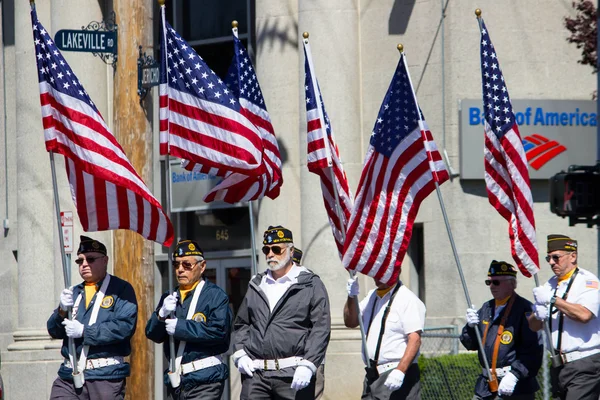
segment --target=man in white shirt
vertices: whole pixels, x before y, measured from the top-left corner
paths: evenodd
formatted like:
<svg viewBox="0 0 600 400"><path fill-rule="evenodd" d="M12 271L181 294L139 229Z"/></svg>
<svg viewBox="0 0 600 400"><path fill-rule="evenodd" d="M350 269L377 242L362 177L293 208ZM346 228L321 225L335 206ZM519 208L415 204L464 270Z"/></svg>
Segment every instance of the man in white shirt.
<svg viewBox="0 0 600 400"><path fill-rule="evenodd" d="M421 335L424 328L426 309L422 301L399 281L395 284L388 284L375 280L377 289L369 292L359 305L367 335L368 360L363 360L368 367L361 399L420 400L420 375L417 362L421 341ZM359 293L357 278L350 278L347 285L348 297L344 309L344 322L347 327L354 328L359 325L357 304L355 298Z"/></svg>
<svg viewBox="0 0 600 400"><path fill-rule="evenodd" d="M280 226L271 226L265 231L262 250L266 257L268 270L253 277L234 322L233 344L234 350L233 361L242 375L241 399L262 400L273 399L314 400L317 367L323 362L330 337L330 316L328 295L324 285L318 276L302 266L294 265L292 258L294 249L292 231Z"/></svg>
<svg viewBox="0 0 600 400"><path fill-rule="evenodd" d="M534 315L528 320L532 330L539 330L543 328L543 322L548 320L552 334L552 346L560 354L553 359L552 378L553 394L563 400L598 400L600 392L600 321L599 280L594 274L578 266L577 241L561 234L548 235L547 259L555 275L542 286L533 289L533 294L536 302Z"/></svg>

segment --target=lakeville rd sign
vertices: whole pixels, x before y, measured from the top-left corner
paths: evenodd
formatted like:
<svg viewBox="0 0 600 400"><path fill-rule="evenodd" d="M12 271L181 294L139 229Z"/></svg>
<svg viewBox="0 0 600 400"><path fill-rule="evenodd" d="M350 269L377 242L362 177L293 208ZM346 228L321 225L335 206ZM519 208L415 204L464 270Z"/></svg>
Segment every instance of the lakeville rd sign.
<svg viewBox="0 0 600 400"><path fill-rule="evenodd" d="M79 30L59 30L55 35L55 43L60 50L81 52L102 53L108 53L117 54L117 31L101 31Z"/></svg>

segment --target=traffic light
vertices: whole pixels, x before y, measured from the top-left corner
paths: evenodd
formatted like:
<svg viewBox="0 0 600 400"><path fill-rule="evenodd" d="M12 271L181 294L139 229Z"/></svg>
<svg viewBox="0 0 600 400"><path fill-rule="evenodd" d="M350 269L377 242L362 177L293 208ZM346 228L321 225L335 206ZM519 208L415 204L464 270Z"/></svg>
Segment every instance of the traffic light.
<svg viewBox="0 0 600 400"><path fill-rule="evenodd" d="M598 166L590 167L570 166L568 172L562 171L550 178L550 211L562 217L570 217L570 223L573 225L578 222L586 222L589 224L600 212L600 172ZM596 218L592 224L599 224Z"/></svg>

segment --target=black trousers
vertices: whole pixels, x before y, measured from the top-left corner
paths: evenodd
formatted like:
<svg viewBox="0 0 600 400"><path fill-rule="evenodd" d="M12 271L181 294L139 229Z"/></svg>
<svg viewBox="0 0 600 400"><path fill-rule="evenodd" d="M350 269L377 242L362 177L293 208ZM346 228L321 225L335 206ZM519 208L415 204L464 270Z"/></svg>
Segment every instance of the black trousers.
<svg viewBox="0 0 600 400"><path fill-rule="evenodd" d="M168 398L172 400L220 400L224 389L224 381L202 384L185 390L181 385L179 388L173 389L167 384Z"/></svg>
<svg viewBox="0 0 600 400"><path fill-rule="evenodd" d="M393 370L387 371L379 376L375 381L369 383L365 377L363 392L361 400L420 400L420 372L417 364L413 363L406 372L402 386L398 390L391 392L384 384L387 378L392 371Z"/></svg>
<svg viewBox="0 0 600 400"><path fill-rule="evenodd" d="M555 398L563 400L598 400L600 396L600 352L593 355L568 363L560 367L551 369L552 392Z"/></svg>
<svg viewBox="0 0 600 400"><path fill-rule="evenodd" d="M53 383L50 396L50 400L121 400L125 398L126 379L110 380L86 380L81 389L76 389L72 381L68 381L58 377Z"/></svg>
<svg viewBox="0 0 600 400"><path fill-rule="evenodd" d="M309 385L304 389L297 391L291 389L292 377L265 377L262 371L257 370L253 374L253 378L242 373L242 387L240 399L243 400L314 400L316 395L315 393L316 379L314 375Z"/></svg>

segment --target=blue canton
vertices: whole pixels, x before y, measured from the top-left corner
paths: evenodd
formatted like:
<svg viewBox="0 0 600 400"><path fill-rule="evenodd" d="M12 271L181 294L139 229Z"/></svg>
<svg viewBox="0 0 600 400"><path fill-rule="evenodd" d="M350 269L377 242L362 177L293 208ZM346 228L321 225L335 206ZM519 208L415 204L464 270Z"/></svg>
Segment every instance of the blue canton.
<svg viewBox="0 0 600 400"><path fill-rule="evenodd" d="M482 88L485 119L492 129L495 135L499 138L503 137L513 126L515 120L509 96L494 48L489 37L483 20L481 20L481 31L482 41L480 46L481 52Z"/></svg>
<svg viewBox="0 0 600 400"><path fill-rule="evenodd" d="M38 72L38 78L40 83L45 82L55 90L61 93L75 98L85 103L99 113L91 99L54 43L49 34L39 22L35 9L31 13L33 34Z"/></svg>
<svg viewBox="0 0 600 400"><path fill-rule="evenodd" d="M197 98L220 104L239 112L239 103L233 93L224 83L207 65L202 58L195 51L170 25L166 22L166 38L167 44L166 53L161 48L161 71L160 82L163 84L167 83L167 74L169 87L182 92L187 93ZM164 69L165 61L168 65Z"/></svg>
<svg viewBox="0 0 600 400"><path fill-rule="evenodd" d="M308 58L306 54L306 49L304 49L305 57L305 71L307 71L305 74L305 90L306 108L307 112L317 109L316 95L312 83L312 78L311 71L308 64ZM331 133L330 125L331 126L329 118L325 109L319 85L317 80L317 84L322 112L325 123L326 134L330 137Z"/></svg>
<svg viewBox="0 0 600 400"><path fill-rule="evenodd" d="M404 55L402 55L381 107L371 136L370 143L376 151L390 158L396 146L418 127L418 119L417 108L409 82L407 71L404 62Z"/></svg>
<svg viewBox="0 0 600 400"><path fill-rule="evenodd" d="M265 102L250 58L246 50L240 40L234 34L234 49L235 53L229 68L225 81L228 88L233 91L234 95L238 98L242 98L254 104L264 110L267 111Z"/></svg>

